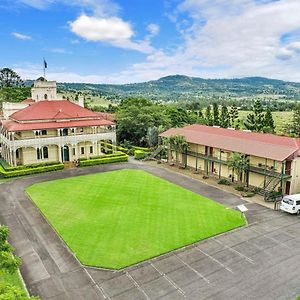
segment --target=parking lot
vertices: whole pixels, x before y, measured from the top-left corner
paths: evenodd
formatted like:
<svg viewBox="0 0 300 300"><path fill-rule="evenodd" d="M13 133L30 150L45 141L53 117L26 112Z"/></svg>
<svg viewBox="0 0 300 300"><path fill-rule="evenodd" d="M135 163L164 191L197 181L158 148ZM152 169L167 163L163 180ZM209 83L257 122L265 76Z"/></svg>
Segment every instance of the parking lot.
<svg viewBox="0 0 300 300"><path fill-rule="evenodd" d="M257 204L247 202L234 195L201 183L185 176L146 165L123 164L91 168L70 170L20 179L14 182L0 185L0 221L11 227L11 242L23 261L21 271L30 292L39 295L43 299L294 299L300 292L300 217L268 209ZM23 192L25 187L35 182L110 170L120 168L140 168L222 203L230 208L244 203L249 210L246 214L248 222L248 226L197 243L128 268L118 271L87 268L81 265Z"/></svg>

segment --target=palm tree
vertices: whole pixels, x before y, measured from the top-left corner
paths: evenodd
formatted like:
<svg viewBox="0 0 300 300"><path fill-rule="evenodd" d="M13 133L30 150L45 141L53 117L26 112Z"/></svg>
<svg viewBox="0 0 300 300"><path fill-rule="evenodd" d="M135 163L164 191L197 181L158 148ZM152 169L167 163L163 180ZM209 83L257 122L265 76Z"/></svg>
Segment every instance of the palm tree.
<svg viewBox="0 0 300 300"><path fill-rule="evenodd" d="M228 167L232 169L232 171L236 173L239 182L240 180L241 182L242 173L247 170L248 164L248 163L247 159L243 155L239 153L233 152L233 154L231 158L228 162Z"/></svg>
<svg viewBox="0 0 300 300"><path fill-rule="evenodd" d="M180 164L179 163L178 156L179 158L179 153L185 153L188 147L188 144L185 137L181 135L173 135L168 138L167 141L169 145L169 149L170 151L174 150L176 154L176 165Z"/></svg>

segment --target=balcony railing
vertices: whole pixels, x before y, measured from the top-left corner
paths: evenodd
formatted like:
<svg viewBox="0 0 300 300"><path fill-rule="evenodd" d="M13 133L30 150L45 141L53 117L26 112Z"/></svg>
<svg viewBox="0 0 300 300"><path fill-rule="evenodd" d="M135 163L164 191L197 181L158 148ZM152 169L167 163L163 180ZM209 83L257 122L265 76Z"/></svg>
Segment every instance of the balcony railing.
<svg viewBox="0 0 300 300"><path fill-rule="evenodd" d="M281 172L276 171L276 168L275 170L266 168L264 166L260 167L252 164L248 165L248 170L251 172L257 173L263 175L274 177L276 177L281 176ZM191 151L187 151L188 155L202 159L219 163L226 165L228 164L228 160L220 159L220 157L210 156L212 155L206 155L202 153L198 153ZM286 179L291 178L291 170L286 170L285 174L283 174L283 178Z"/></svg>
<svg viewBox="0 0 300 300"><path fill-rule="evenodd" d="M16 140L12 141L7 139L5 136L1 135L1 139L7 146L11 148L32 147L40 147L48 145L56 145L75 144L87 141L92 142L96 142L100 140L112 140L114 143L116 140L116 132L108 132L106 133L87 134L77 135L70 135L53 137L39 136L35 138L30 139Z"/></svg>

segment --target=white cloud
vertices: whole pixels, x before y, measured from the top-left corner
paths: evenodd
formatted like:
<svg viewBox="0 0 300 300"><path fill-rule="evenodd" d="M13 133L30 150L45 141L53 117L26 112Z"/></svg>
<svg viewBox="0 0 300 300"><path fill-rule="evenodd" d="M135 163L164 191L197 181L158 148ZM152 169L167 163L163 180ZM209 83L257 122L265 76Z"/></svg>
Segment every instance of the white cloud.
<svg viewBox="0 0 300 300"><path fill-rule="evenodd" d="M154 37L155 36L159 33L160 29L159 25L152 23L148 25L147 28L150 37Z"/></svg>
<svg viewBox="0 0 300 300"><path fill-rule="evenodd" d="M55 0L20 0L18 1L26 5L30 6L34 8L43 10L45 9L51 4L55 2Z"/></svg>
<svg viewBox="0 0 300 300"><path fill-rule="evenodd" d="M51 52L59 54L71 54L71 52L63 48L54 48L50 50Z"/></svg>
<svg viewBox="0 0 300 300"><path fill-rule="evenodd" d="M27 35L15 32L10 33L16 38L20 40L31 40L31 37Z"/></svg>
<svg viewBox="0 0 300 300"><path fill-rule="evenodd" d="M264 76L295 81L300 81L300 40L293 36L289 37L289 43L285 44L281 39L283 35L293 32L300 28L300 0L285 0L265 3L252 0L234 0L230 1L220 0L185 0L178 7L175 13L177 22L187 21L186 14L188 14L191 25L180 31L184 42L171 52L157 51L148 56L146 61L132 66L119 75L124 74L123 80L135 78L139 81L149 79L149 75L155 78L170 74L186 74L192 76L210 77L218 78L223 77Z"/></svg>
<svg viewBox="0 0 300 300"><path fill-rule="evenodd" d="M74 21L69 23L71 31L80 37L86 39L87 41L100 42L105 42L118 47L126 49L131 49L146 53L149 53L153 51L152 47L150 45L148 40L132 41L133 35L134 37L134 32L130 24L117 17L104 18L92 16L88 16L83 14Z"/></svg>

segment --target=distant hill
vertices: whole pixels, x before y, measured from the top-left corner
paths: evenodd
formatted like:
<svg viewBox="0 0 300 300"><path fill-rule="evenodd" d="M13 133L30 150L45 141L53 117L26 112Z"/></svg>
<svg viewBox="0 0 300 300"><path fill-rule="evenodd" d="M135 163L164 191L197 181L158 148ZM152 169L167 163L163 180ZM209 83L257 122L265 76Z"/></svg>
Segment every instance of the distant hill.
<svg viewBox="0 0 300 300"><path fill-rule="evenodd" d="M172 75L161 78L157 80L139 83L117 85L109 84L96 84L74 83L59 83L58 86L60 90L85 91L89 91L94 94L99 94L110 99L123 99L132 96L138 96L145 97L152 100L163 101L172 101L207 98L223 99L232 98L251 98L258 97L266 99L283 99L300 100L300 83L290 82L279 80L270 79L262 77L248 77L237 79L206 79L181 75Z"/></svg>

